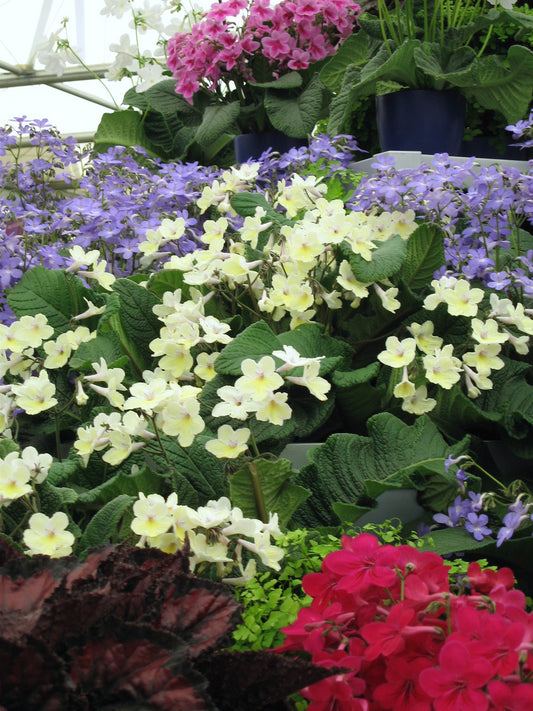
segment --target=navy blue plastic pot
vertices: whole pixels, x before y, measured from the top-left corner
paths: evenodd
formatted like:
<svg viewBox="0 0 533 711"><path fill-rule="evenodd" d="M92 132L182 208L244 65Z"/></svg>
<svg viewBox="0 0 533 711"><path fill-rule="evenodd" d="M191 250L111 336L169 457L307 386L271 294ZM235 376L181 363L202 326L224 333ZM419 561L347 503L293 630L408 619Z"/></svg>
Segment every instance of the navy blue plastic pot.
<svg viewBox="0 0 533 711"><path fill-rule="evenodd" d="M402 151L420 151L425 154L446 153L450 155L459 155L464 131L466 101L462 95L454 91L418 90L403 90L382 95L376 97L377 122L379 139L383 151L395 150Z"/></svg>
<svg viewBox="0 0 533 711"><path fill-rule="evenodd" d="M269 149L282 153L287 151L295 147L301 147L309 145L307 139L295 138L289 136L281 132L275 131L270 132L242 134L234 137L234 146L236 163L242 163L250 159L257 159L263 153Z"/></svg>

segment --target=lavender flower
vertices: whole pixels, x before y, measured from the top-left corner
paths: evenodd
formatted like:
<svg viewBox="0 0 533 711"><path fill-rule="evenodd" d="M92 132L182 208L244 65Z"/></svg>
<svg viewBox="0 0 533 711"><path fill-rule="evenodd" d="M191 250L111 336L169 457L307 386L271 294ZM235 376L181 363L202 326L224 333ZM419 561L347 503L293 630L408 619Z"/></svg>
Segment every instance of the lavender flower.
<svg viewBox="0 0 533 711"><path fill-rule="evenodd" d="M470 532L477 541L481 541L484 537L489 536L493 531L486 526L488 522L488 516L484 514L477 514L473 512L466 515L465 529Z"/></svg>

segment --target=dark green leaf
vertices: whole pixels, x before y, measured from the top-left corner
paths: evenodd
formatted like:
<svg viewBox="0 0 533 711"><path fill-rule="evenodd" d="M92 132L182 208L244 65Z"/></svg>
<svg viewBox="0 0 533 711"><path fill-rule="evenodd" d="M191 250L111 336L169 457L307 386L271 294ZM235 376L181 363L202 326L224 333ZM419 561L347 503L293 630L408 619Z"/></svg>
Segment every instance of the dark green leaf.
<svg viewBox="0 0 533 711"><path fill-rule="evenodd" d="M429 285L435 272L445 263L444 250L444 232L437 224L425 223L418 227L410 236L407 242L406 257L398 276L413 290L418 291Z"/></svg>
<svg viewBox="0 0 533 711"><path fill-rule="evenodd" d="M225 133L231 133L240 111L240 103L238 101L227 104L220 104L208 106L204 112L202 122L198 128L195 139L201 146L208 146L213 143Z"/></svg>
<svg viewBox="0 0 533 711"><path fill-rule="evenodd" d="M291 483L291 479L294 474L291 470L291 463L287 460L280 460L273 462L262 459L256 459L250 465L246 464L230 478L230 493L232 504L242 509L244 516L252 518L260 518L259 512L254 495L254 488L250 466L255 467L267 514L272 513L278 513L280 525L284 527L290 520L294 512L310 494L309 490Z"/></svg>
<svg viewBox="0 0 533 711"><path fill-rule="evenodd" d="M161 323L152 310L153 306L160 303L159 299L145 288L128 279L122 278L115 281L113 288L120 298L120 308L118 316L121 330L120 336L122 345L139 371L148 368L153 357L152 353L149 348L149 343L160 335Z"/></svg>
<svg viewBox="0 0 533 711"><path fill-rule="evenodd" d="M116 541L120 522L125 512L135 502L135 497L124 494L120 494L103 506L93 517L86 527L82 537L78 544L78 554L85 552L87 549L104 545Z"/></svg>
<svg viewBox="0 0 533 711"><path fill-rule="evenodd" d="M261 321L250 325L232 341L226 345L215 362L215 369L219 374L238 376L242 375L241 364L246 357L257 361L265 355L271 355L274 350L282 349L282 344L267 324Z"/></svg>
<svg viewBox="0 0 533 711"><path fill-rule="evenodd" d="M84 287L81 281L77 278L58 270L52 270L39 266L27 271L9 293L7 301L19 319L22 315L33 315L41 313L46 316L50 325L57 331L61 333L69 330L71 318L86 309L83 297L92 298L92 292Z"/></svg>
<svg viewBox="0 0 533 711"><path fill-rule="evenodd" d="M378 243L377 248L372 252L370 261L364 260L359 254L354 254L346 242L341 245L341 250L344 256L349 260L354 276L360 281L364 283L370 283L387 279L397 273L401 268L407 253L407 246L405 241L398 235L396 235L386 241Z"/></svg>
<svg viewBox="0 0 533 711"><path fill-rule="evenodd" d="M300 138L305 138L310 134L321 117L323 99L324 95L324 88L316 74L305 89L301 93L285 92L268 90L265 97L265 106L269 120L275 128L289 136Z"/></svg>
<svg viewBox="0 0 533 711"><path fill-rule="evenodd" d="M380 481L388 479L397 480L399 471L403 479L408 471L410 477L414 475L417 469L430 461L443 460L449 455L449 446L430 419L422 415L411 427L387 412L374 415L368 422L368 437L351 434L334 434L322 445L312 450L310 454L311 464L300 471L297 482L312 491L312 495L297 514L298 521L308 526L333 525L332 504L336 502L356 504L365 491L365 482L369 480ZM408 486L412 486L412 480L406 479Z"/></svg>

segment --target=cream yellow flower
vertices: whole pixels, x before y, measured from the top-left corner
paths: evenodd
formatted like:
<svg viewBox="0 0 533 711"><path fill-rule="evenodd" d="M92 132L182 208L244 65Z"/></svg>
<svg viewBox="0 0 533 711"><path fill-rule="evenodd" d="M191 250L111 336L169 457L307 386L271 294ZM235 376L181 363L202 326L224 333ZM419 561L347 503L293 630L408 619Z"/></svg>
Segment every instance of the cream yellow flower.
<svg viewBox="0 0 533 711"><path fill-rule="evenodd" d="M209 440L205 445L206 450L215 456L220 459L230 459L237 458L248 449L247 443L250 436L250 429L245 427L234 430L230 425L226 424L219 427L217 433L217 439Z"/></svg>
<svg viewBox="0 0 533 711"><path fill-rule="evenodd" d="M29 520L29 528L24 531L23 540L29 551L29 555L47 555L53 558L58 558L70 555L72 552L72 547L75 541L74 535L70 532L66 530L69 523L67 515L62 512L57 512L51 518L41 513L34 513Z"/></svg>
<svg viewBox="0 0 533 711"><path fill-rule="evenodd" d="M257 400L262 400L272 391L276 390L283 385L283 379L275 370L276 367L274 359L270 356L264 356L257 362L252 359L244 359L241 364L241 370L243 375L236 380L235 387L242 392Z"/></svg>
<svg viewBox="0 0 533 711"><path fill-rule="evenodd" d="M385 346L386 350L379 353L377 357L379 361L388 366L394 368L402 368L410 364L415 359L416 346L416 342L414 338L406 338L400 341L396 336L390 336L386 339Z"/></svg>
<svg viewBox="0 0 533 711"><path fill-rule="evenodd" d="M132 531L138 535L152 537L160 535L168 531L174 521L165 500L160 494L150 494L146 497L144 493L140 492L139 499L133 504L133 511L134 517L131 524Z"/></svg>
<svg viewBox="0 0 533 711"><path fill-rule="evenodd" d="M18 407L22 408L28 415L35 415L40 413L57 405L58 401L54 396L56 391L55 385L50 382L47 371L42 370L37 377L31 376L21 384L13 384L11 390L15 398Z"/></svg>
<svg viewBox="0 0 533 711"><path fill-rule="evenodd" d="M445 389L449 389L460 380L461 368L461 362L458 358L453 356L453 345L447 344L442 349L438 349L432 354L425 355L423 358L423 363L427 380L440 386Z"/></svg>

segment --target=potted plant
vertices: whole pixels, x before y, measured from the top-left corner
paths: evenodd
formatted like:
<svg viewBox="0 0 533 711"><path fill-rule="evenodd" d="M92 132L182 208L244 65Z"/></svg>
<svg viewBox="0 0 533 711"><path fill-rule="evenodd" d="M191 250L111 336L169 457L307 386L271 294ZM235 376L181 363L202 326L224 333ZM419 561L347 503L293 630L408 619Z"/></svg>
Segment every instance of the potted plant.
<svg viewBox="0 0 533 711"><path fill-rule="evenodd" d="M453 8L437 0L414 0L389 8L384 0L378 3L378 17L365 13L359 19L361 29L348 39L321 71L321 79L328 88L337 94L331 105L329 129L333 132L341 132L349 121L355 107L362 97L376 95L379 126L392 128L393 141L381 136L382 149L419 150L425 153L445 152L458 155L462 138L465 100L476 100L482 107L500 112L508 122L515 121L527 112L533 91L533 51L519 43L510 46L506 55L485 52L485 43L479 48L469 45L480 32L486 37L492 26L511 25L523 29L533 27L531 15L497 5L488 11L485 6L455 3ZM455 123L443 126L443 134L449 136L451 142L430 143L442 121L447 104ZM386 105L403 105L389 117ZM416 103L427 98L429 103L422 108Z"/></svg>
<svg viewBox="0 0 533 711"><path fill-rule="evenodd" d="M318 77L318 71L325 58L334 53L351 31L361 8L351 0L344 0L334 5L318 0L310 5L299 2L282 2L271 7L268 3L251 2L215 3L190 31L177 33L167 44L168 66L177 80L174 107L184 124L196 126L195 141L202 146L217 146L235 135L279 132L276 139L269 134L253 155L258 155L283 135L295 139L306 139L325 112L327 94ZM148 99L172 85L169 79L146 94ZM238 163L250 156L249 147L236 155ZM282 140L278 149L290 147Z"/></svg>

